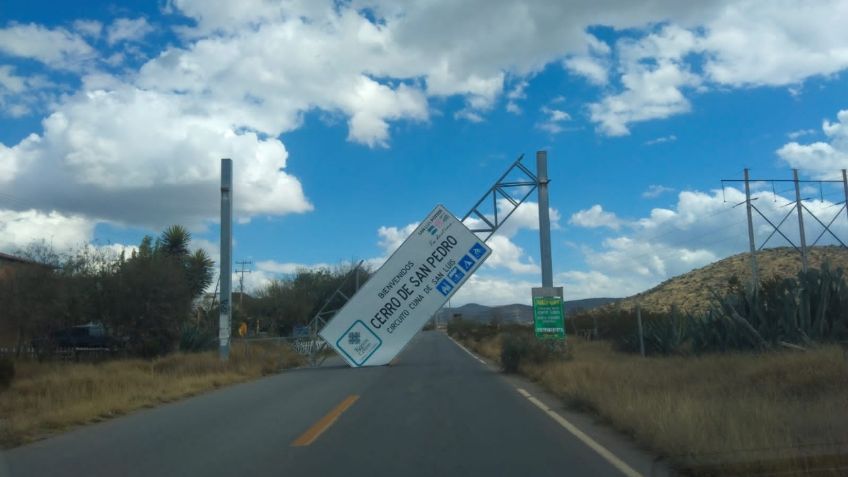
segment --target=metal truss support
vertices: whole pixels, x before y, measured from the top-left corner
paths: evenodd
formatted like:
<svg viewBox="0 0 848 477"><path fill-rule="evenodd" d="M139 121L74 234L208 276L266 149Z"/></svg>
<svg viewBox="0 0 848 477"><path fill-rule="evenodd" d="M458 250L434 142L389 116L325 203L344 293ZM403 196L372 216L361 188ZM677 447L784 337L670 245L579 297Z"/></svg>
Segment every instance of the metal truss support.
<svg viewBox="0 0 848 477"><path fill-rule="evenodd" d="M473 232L481 237L486 242L529 196L538 188L538 180L535 174L528 169L522 162L525 155L521 154L516 160L463 217L461 221ZM516 171L522 176L519 180L504 180ZM518 190L518 200L507 191ZM492 210L487 215L485 208L491 204ZM500 205L505 208L499 210Z"/></svg>
<svg viewBox="0 0 848 477"><path fill-rule="evenodd" d="M825 234L829 234L843 247L848 249L848 245L835 234L832 227L837 218L842 215L844 209L848 215L848 173L843 168L841 180L799 180L797 169L793 169L793 179L789 180L777 179L761 179L753 180L749 178L749 171L746 167L743 180L725 179L721 180L724 192L724 182L744 182L746 198L745 202L748 216L748 230L752 270L752 279L754 286L757 286L758 271L756 261L756 251L764 249L769 240L777 234L784 238L801 256L802 268L805 272L808 268L807 243L805 229L805 215L812 217L823 229L810 246L815 246ZM750 185L752 181L761 182L772 182L772 190L775 182L792 182L794 187L796 201L788 202L785 206L792 206L780 221L776 224L765 215L753 202L757 198L751 199ZM805 204L801 194L800 183L818 183L820 190L823 183L842 183L845 201L836 204L841 206L833 217L826 223L822 220ZM773 229L758 248L755 243L752 215L753 210ZM793 213L797 215L799 228L798 245L780 229L786 221Z"/></svg>
<svg viewBox="0 0 848 477"><path fill-rule="evenodd" d="M360 260L353 269L337 288L325 301L308 325L309 332L308 336L301 337L301 341L306 341L298 348L305 350L311 366L319 366L326 358L327 343L317 334L335 314L349 301L349 297L342 291L347 284L353 279L354 283L354 294L359 290L361 269L365 260Z"/></svg>

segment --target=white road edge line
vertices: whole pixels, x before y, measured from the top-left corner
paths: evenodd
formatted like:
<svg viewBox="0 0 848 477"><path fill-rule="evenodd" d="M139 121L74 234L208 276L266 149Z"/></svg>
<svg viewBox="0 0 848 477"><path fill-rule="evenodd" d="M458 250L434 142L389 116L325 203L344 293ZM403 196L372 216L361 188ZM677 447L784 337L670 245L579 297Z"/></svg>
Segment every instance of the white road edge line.
<svg viewBox="0 0 848 477"><path fill-rule="evenodd" d="M613 466L625 475L629 477L643 477L641 474L628 465L607 449L586 434L555 411L551 409L539 400L522 388L516 388L519 393L544 412L555 421L593 450Z"/></svg>
<svg viewBox="0 0 848 477"><path fill-rule="evenodd" d="M597 442L556 412L522 388L516 388L519 393L544 412L555 421L572 434L597 453L619 471L629 477L645 477L632 468L610 451ZM451 341L476 360L485 365L486 363L449 335L446 334Z"/></svg>
<svg viewBox="0 0 848 477"><path fill-rule="evenodd" d="M461 344L457 341L453 339L450 335L447 335L450 340L452 341L463 350L473 358L479 362L485 365L487 363L486 362L474 354Z"/></svg>

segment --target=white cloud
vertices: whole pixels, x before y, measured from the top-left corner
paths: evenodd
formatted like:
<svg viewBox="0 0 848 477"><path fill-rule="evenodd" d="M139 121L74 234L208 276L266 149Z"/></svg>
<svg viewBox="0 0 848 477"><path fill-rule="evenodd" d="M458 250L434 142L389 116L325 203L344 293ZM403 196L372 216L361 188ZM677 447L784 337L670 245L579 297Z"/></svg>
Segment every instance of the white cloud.
<svg viewBox="0 0 848 477"><path fill-rule="evenodd" d="M599 228L603 227L615 230L619 230L624 222L613 213L604 211L600 204L596 204L588 209L578 211L571 216L569 223L580 227L589 228Z"/></svg>
<svg viewBox="0 0 848 477"><path fill-rule="evenodd" d="M562 124L571 120L571 115L563 110L547 107L549 106L543 106L540 111L547 117L536 125L538 128L546 131L552 134L556 134L565 130Z"/></svg>
<svg viewBox="0 0 848 477"><path fill-rule="evenodd" d="M83 65L96 56L95 50L80 36L61 28L51 29L35 24L17 24L13 23L5 28L0 28L0 51L9 55L24 58L34 59L54 68L60 69L79 70Z"/></svg>
<svg viewBox="0 0 848 477"><path fill-rule="evenodd" d="M98 38L102 32L103 26L101 22L94 20L75 20L73 23L73 29L78 32L86 36L93 38Z"/></svg>
<svg viewBox="0 0 848 477"><path fill-rule="evenodd" d="M393 253L414 230L418 227L419 223L415 222L400 228L393 226L381 226L378 230L379 241L378 243L384 252L384 256L387 257Z"/></svg>
<svg viewBox="0 0 848 477"><path fill-rule="evenodd" d="M113 45L120 42L137 42L141 40L146 36L154 31L153 26L149 24L145 18L141 17L135 19L125 18L119 18L112 22L107 29L106 36L108 45Z"/></svg>
<svg viewBox="0 0 848 477"><path fill-rule="evenodd" d="M669 136L664 136L649 140L645 142L645 145L653 145L677 141L677 137L674 135L667 135Z"/></svg>
<svg viewBox="0 0 848 477"><path fill-rule="evenodd" d="M605 86L608 82L608 66L607 62L597 58L589 56L575 56L565 60L564 65L570 71L585 78L590 82L599 86Z"/></svg>
<svg viewBox="0 0 848 477"><path fill-rule="evenodd" d="M724 192L717 190L707 193L695 191L684 191L678 194L678 201L671 209L656 208L647 216L630 223L627 233L606 238L599 248L583 248L587 270L568 270L556 275L569 288L583 288L589 296L627 296L650 288L669 278L706 265L722 258L748 250L745 208L732 206L744 201L744 192L728 187ZM791 203L789 199L774 195L770 190L754 192L755 205L775 224L790 211L786 206ZM826 223L840 210L827 200L807 200L804 204ZM756 246L763 245L772 229L755 211L754 222ZM806 237L810 244L823 228L808 216L805 221ZM797 244L799 231L797 220L788 220L780 229ZM844 237L848 232L848 224L838 220L832 227L837 236ZM775 235L766 243L767 247L789 245L781 238ZM825 234L819 244L834 244L834 240Z"/></svg>
<svg viewBox="0 0 848 477"><path fill-rule="evenodd" d="M818 177L825 178L841 177L840 170L848 167L848 110L842 110L837 113L837 122L831 122L827 120L823 121L822 130L827 139L827 143L819 141L809 144L800 144L794 141L783 146L776 151L780 158L793 168L800 169L810 172Z"/></svg>
<svg viewBox="0 0 848 477"><path fill-rule="evenodd" d="M303 270L308 270L331 269L332 267L328 264L324 263L308 264L288 262L279 262L270 260L256 262L256 269L260 271L275 274L295 274Z"/></svg>
<svg viewBox="0 0 848 477"><path fill-rule="evenodd" d="M53 93L57 86L45 76L38 74L32 74L20 77L12 65L0 65L0 113L15 118L29 114L39 107L41 103L53 98Z"/></svg>
<svg viewBox="0 0 848 477"><path fill-rule="evenodd" d="M848 38L845 34L843 18L848 17L848 3L838 0L799 3L783 0L771 2L735 2L722 5L714 18L706 24L706 33L702 41L702 47L709 52L709 58L705 65L706 74L715 82L734 86L791 85L800 82L811 76L831 74L848 67Z"/></svg>
<svg viewBox="0 0 848 477"><path fill-rule="evenodd" d="M58 251L67 250L84 245L91 240L95 225L92 221L77 215L65 215L56 211L44 212L35 210L17 211L0 209L0 251L11 252L26 248L29 244L42 241Z"/></svg>
<svg viewBox="0 0 848 477"><path fill-rule="evenodd" d="M668 192L672 192L676 189L660 185L650 185L647 190L642 193L642 198L656 198Z"/></svg>
<svg viewBox="0 0 848 477"><path fill-rule="evenodd" d="M524 249L516 244L506 236L496 234L489 239L487 243L492 248L492 253L483 266L489 268L499 268L507 270L514 274L536 274L540 273L540 267L534 263L531 257L528 257Z"/></svg>
<svg viewBox="0 0 848 477"><path fill-rule="evenodd" d="M525 91L529 84L525 79L516 83L510 91L506 95L508 100L506 108L508 112L515 114L519 114L523 111L519 105L517 101L525 99L527 95Z"/></svg>
<svg viewBox="0 0 848 477"><path fill-rule="evenodd" d="M816 129L802 129L790 132L786 135L792 140L795 140L799 138L807 135L811 135L816 133Z"/></svg>
<svg viewBox="0 0 848 477"><path fill-rule="evenodd" d="M428 122L431 102L457 95L466 104L456 118L481 121L503 94L516 112L527 81L553 62L588 76L603 87L604 96L587 110L603 134L626 135L634 123L667 117L690 110L688 94L710 87L750 87L763 84L795 87L810 76L832 74L846 68L845 2L821 2L799 9L789 2L686 2L659 0L648 6L636 3L452 0L401 4L377 0L366 4L294 0L289 2L201 0L172 0L165 10L189 18L178 30L179 40L135 71L116 77L96 71L97 66L121 64L122 52L102 59L84 38L102 38L103 26L91 21L76 21L71 30L10 23L0 29L0 53L36 60L56 69L85 73L78 91L38 102L51 105L42 132L16 144L0 145L0 180L13 194L29 190L45 190L36 207L98 220L154 226L169 222L201 223L215 217L217 160L229 154L237 160L236 208L240 217L308 211L310 207L297 179L283 170L288 156L279 135L300 128L305 114L316 110L347 120L349 141L385 148L390 142L393 123L400 121ZM41 94L32 77L5 69L0 97L5 114L22 115L37 109L19 98ZM834 137L828 142L786 149L785 156L808 162L840 163L844 149ZM114 44L144 37L151 27L142 19L122 19L106 27L106 39ZM587 28L598 25L629 33L612 48L586 32ZM550 103L546 116L559 132L568 113Z"/></svg>
<svg viewBox="0 0 848 477"><path fill-rule="evenodd" d="M540 283L526 280L507 279L491 276L479 272L469 278L451 299L451 306L459 306L469 303L483 304L489 306L505 305L518 303L525 304L531 304L531 289L540 285Z"/></svg>
<svg viewBox="0 0 848 477"><path fill-rule="evenodd" d="M600 102L588 105L592 120L598 123L599 131L611 136L629 135L629 124L636 122L662 118L689 111L690 105L683 92L684 88L695 88L701 83L700 78L691 72L684 59L690 53L696 50L696 37L690 32L675 26L666 26L661 30L636 41L628 39L619 40L616 47L621 58L621 82L625 91L604 97Z"/></svg>
<svg viewBox="0 0 848 477"><path fill-rule="evenodd" d="M234 159L234 210L238 218L247 219L254 215L297 213L311 210L298 180L283 171L288 154L280 140L261 137L254 132L237 130L226 118L201 114L193 109L193 104L179 96L148 91L117 83L112 89L88 90L69 97L63 105L43 122L44 132L41 136L32 135L14 147L0 149L0 154L11 159L12 167L0 172L0 180L11 181L11 193L24 193L28 190L42 190L38 200L46 207L50 206L111 221L156 227L181 222L195 228L216 215L218 209L220 157L229 157Z"/></svg>

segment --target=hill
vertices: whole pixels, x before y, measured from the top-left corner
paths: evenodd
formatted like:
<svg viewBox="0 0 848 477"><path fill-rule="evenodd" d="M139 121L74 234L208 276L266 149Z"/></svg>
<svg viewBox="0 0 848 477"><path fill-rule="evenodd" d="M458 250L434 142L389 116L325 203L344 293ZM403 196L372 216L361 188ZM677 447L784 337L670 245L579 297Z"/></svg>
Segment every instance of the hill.
<svg viewBox="0 0 848 477"><path fill-rule="evenodd" d="M602 310L633 309L638 301L644 310L659 312L668 312L674 305L682 312L702 312L708 310L713 290L722 294L727 291L731 278L735 276L745 287L751 280L751 269L748 253L742 253L718 261L706 266L672 278L649 290L605 306ZM756 254L761 281L776 278L794 277L801 269L800 254L789 246L764 250ZM809 248L808 253L808 260L810 268L819 268L826 260L832 268L842 268L848 270L848 250L835 246Z"/></svg>
<svg viewBox="0 0 848 477"><path fill-rule="evenodd" d="M515 304L492 307L472 303L454 308L444 308L439 319L443 321L459 314L463 319L486 322L496 319L504 323L532 323L533 319L532 307L528 305ZM564 301L564 310L566 315L581 310L588 310L616 301L612 298L592 298L588 299Z"/></svg>

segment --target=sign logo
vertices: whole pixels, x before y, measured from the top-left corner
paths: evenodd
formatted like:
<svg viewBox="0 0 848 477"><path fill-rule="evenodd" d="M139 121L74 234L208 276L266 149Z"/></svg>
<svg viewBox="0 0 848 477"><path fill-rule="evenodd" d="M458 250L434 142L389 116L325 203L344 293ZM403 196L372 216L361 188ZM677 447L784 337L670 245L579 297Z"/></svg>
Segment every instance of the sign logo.
<svg viewBox="0 0 848 477"><path fill-rule="evenodd" d="M463 279L464 275L464 274L459 268L455 268L449 273L449 277L453 282L453 283L458 285L461 280Z"/></svg>
<svg viewBox="0 0 848 477"><path fill-rule="evenodd" d="M467 255L464 255L459 261L459 265L463 270L467 272L471 270L471 268L473 268L475 262L472 258Z"/></svg>
<svg viewBox="0 0 848 477"><path fill-rule="evenodd" d="M486 253L486 249L480 244L479 243L475 243L471 248L468 253L474 257L474 258L478 260L483 257Z"/></svg>
<svg viewBox="0 0 848 477"><path fill-rule="evenodd" d="M374 353L382 344L382 340L360 320L356 320L336 342L336 347L340 350L352 361L358 366L362 366Z"/></svg>
<svg viewBox="0 0 848 477"><path fill-rule="evenodd" d="M436 226L430 225L427 230L431 235L436 235L436 234L438 231L439 230L435 227Z"/></svg>
<svg viewBox="0 0 848 477"><path fill-rule="evenodd" d="M444 279L436 286L437 290L444 296L448 296L451 291L453 288L453 286L448 280Z"/></svg>

